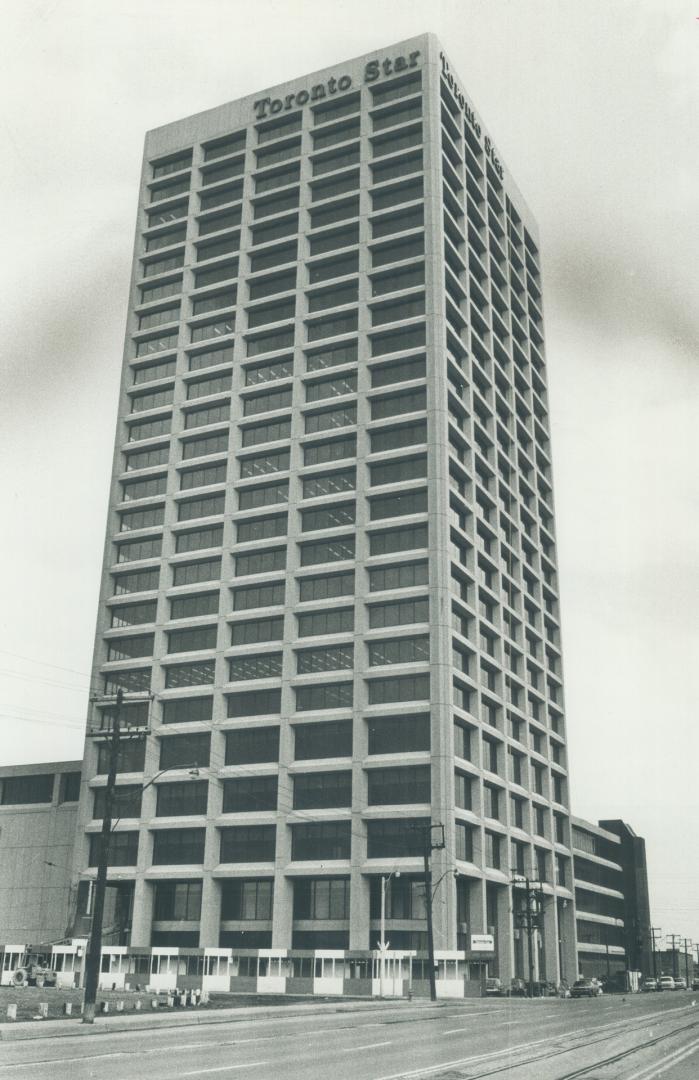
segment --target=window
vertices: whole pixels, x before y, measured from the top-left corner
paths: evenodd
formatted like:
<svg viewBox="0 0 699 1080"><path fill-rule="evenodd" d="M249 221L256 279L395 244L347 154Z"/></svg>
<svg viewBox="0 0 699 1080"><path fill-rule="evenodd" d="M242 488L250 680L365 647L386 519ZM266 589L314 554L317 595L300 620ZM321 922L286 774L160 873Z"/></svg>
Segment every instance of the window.
<svg viewBox="0 0 699 1080"><path fill-rule="evenodd" d="M269 323L292 319L295 313L295 297L279 300L270 304L260 305L247 309L248 323L248 328L255 328Z"/></svg>
<svg viewBox="0 0 699 1080"><path fill-rule="evenodd" d="M356 436L352 435L328 442L307 444L303 447L304 455L304 466L312 466L356 456Z"/></svg>
<svg viewBox="0 0 699 1080"><path fill-rule="evenodd" d="M255 826L246 826L230 827L221 829L220 860L223 863L273 862L275 857L276 827L272 825L259 825Z"/></svg>
<svg viewBox="0 0 699 1080"><path fill-rule="evenodd" d="M164 494L167 480L166 476L158 476L140 480L122 481L122 497L123 501L127 501L160 495Z"/></svg>
<svg viewBox="0 0 699 1080"><path fill-rule="evenodd" d="M259 811L272 811L277 809L277 775L266 775L265 776L243 777L223 780L223 813L229 813Z"/></svg>
<svg viewBox="0 0 699 1080"><path fill-rule="evenodd" d="M303 578L299 579L299 598L301 602L326 599L339 596L352 595L354 591L354 571L349 571L345 573L326 575Z"/></svg>
<svg viewBox="0 0 699 1080"><path fill-rule="evenodd" d="M269 619L259 619L233 623L231 633L231 645L255 644L272 641L281 641L283 634L283 617Z"/></svg>
<svg viewBox="0 0 699 1080"><path fill-rule="evenodd" d="M233 360L234 349L232 345L219 345L203 351L192 352L189 357L189 372L201 370L214 366L220 366L226 364L231 364Z"/></svg>
<svg viewBox="0 0 699 1080"><path fill-rule="evenodd" d="M130 442L137 441L162 435L166 435L170 433L171 425L171 416L160 417L150 420L129 423L129 433L128 437Z"/></svg>
<svg viewBox="0 0 699 1080"><path fill-rule="evenodd" d="M155 883L155 890L153 915L154 921L198 921L201 915L202 881L162 881Z"/></svg>
<svg viewBox="0 0 699 1080"><path fill-rule="evenodd" d="M263 353L293 346L294 340L294 331L292 327L262 333L246 339L246 353L249 358Z"/></svg>
<svg viewBox="0 0 699 1080"><path fill-rule="evenodd" d="M299 674L346 669L352 669L354 662L354 652L353 645L346 645L328 646L320 648L297 651L297 670Z"/></svg>
<svg viewBox="0 0 699 1080"><path fill-rule="evenodd" d="M311 199L316 202L357 190L359 186L359 169L354 169L323 181L316 181L311 183Z"/></svg>
<svg viewBox="0 0 699 1080"><path fill-rule="evenodd" d="M397 820L367 820L367 857L386 859L391 858L423 856L425 831L430 825L430 819L408 819L402 818Z"/></svg>
<svg viewBox="0 0 699 1080"><path fill-rule="evenodd" d="M426 373L426 363L424 357L417 357L397 363L383 364L371 369L372 388L387 386L398 382L412 380L420 378L424 380ZM413 425L417 428L421 425ZM423 421L422 427L426 426Z"/></svg>
<svg viewBox="0 0 699 1080"><path fill-rule="evenodd" d="M238 543L247 542L281 536L285 536L287 531L287 514L281 514L268 517L250 519L238 522L236 526L236 538Z"/></svg>
<svg viewBox="0 0 699 1080"><path fill-rule="evenodd" d="M209 697L188 697L167 700L163 702L162 711L162 724L201 722L210 722L212 718L213 699Z"/></svg>
<svg viewBox="0 0 699 1080"><path fill-rule="evenodd" d="M211 141L204 145L204 160L209 161L244 149L246 140L246 131L240 131Z"/></svg>
<svg viewBox="0 0 699 1080"><path fill-rule="evenodd" d="M342 150L324 154L311 159L314 177L326 174L328 172L358 164L359 160L359 145L354 145Z"/></svg>
<svg viewBox="0 0 699 1080"><path fill-rule="evenodd" d="M387 565L373 568L369 570L369 584L371 592L395 589L407 588L428 584L428 562L412 562L393 565Z"/></svg>
<svg viewBox="0 0 699 1080"><path fill-rule="evenodd" d="M79 801L80 796L81 772L70 772L61 774L60 778L59 795L59 804Z"/></svg>
<svg viewBox="0 0 699 1080"><path fill-rule="evenodd" d="M427 512L427 490L420 490L403 493L399 493L370 499L370 520L379 520L387 518Z"/></svg>
<svg viewBox="0 0 699 1080"><path fill-rule="evenodd" d="M299 637L318 636L339 633L351 632L354 627L354 611L352 607L329 611L311 612L297 616Z"/></svg>
<svg viewBox="0 0 699 1080"><path fill-rule="evenodd" d="M429 647L429 637L408 638L371 642L368 645L369 662L370 666L378 666L390 664L416 663L429 661L430 652Z"/></svg>
<svg viewBox="0 0 699 1080"><path fill-rule="evenodd" d="M242 691L227 695L227 717L232 718L242 718L247 716L276 715L280 713L281 699L281 691L277 689L270 689L266 690Z"/></svg>
<svg viewBox="0 0 699 1080"><path fill-rule="evenodd" d="M484 815L489 818L498 820L500 815L500 790L490 785L486 784L483 789L484 801Z"/></svg>
<svg viewBox="0 0 699 1080"><path fill-rule="evenodd" d="M112 695L117 693L120 688L126 693L150 691L151 668L146 668L112 672L104 677L104 695Z"/></svg>
<svg viewBox="0 0 699 1080"><path fill-rule="evenodd" d="M20 805L46 803L51 803L53 798L54 780L54 773L38 774L10 777L6 777L1 781L2 787L2 805Z"/></svg>
<svg viewBox="0 0 699 1080"><path fill-rule="evenodd" d="M236 576L245 576L285 569L286 563L286 548L276 548L255 552L248 552L234 556L235 570Z"/></svg>
<svg viewBox="0 0 699 1080"><path fill-rule="evenodd" d="M138 849L139 835L138 831L130 832L117 831L110 834L108 853L108 866L114 867L121 866L136 866L138 859ZM90 838L89 865L91 867L98 865L102 843L102 838L100 834L92 834Z"/></svg>
<svg viewBox="0 0 699 1080"><path fill-rule="evenodd" d="M490 868L500 869L501 861L501 836L485 831L485 865Z"/></svg>
<svg viewBox="0 0 699 1080"><path fill-rule="evenodd" d="M305 414L305 433L310 434L330 430L339 427L356 424L356 405L349 405L333 409L322 412Z"/></svg>
<svg viewBox="0 0 699 1080"><path fill-rule="evenodd" d="M171 736L160 739L160 752L159 769L164 770L179 768L208 767L210 758L210 732Z"/></svg>
<svg viewBox="0 0 699 1080"><path fill-rule="evenodd" d="M162 361L139 367L133 370L133 381L135 385L169 377L173 377L175 373L176 363L175 358L171 358Z"/></svg>
<svg viewBox="0 0 699 1080"><path fill-rule="evenodd" d="M109 661L115 661L152 655L153 647L153 635L145 635L136 637L120 638L109 641L107 659Z"/></svg>
<svg viewBox="0 0 699 1080"><path fill-rule="evenodd" d="M258 174L254 179L255 185L255 193L258 194L291 184L298 182L300 174L300 167L299 163L295 163L285 168L271 170L268 172Z"/></svg>
<svg viewBox="0 0 699 1080"><path fill-rule="evenodd" d="M186 521L198 518L218 515L223 513L226 496L222 493L199 498L183 500L178 505L178 521Z"/></svg>
<svg viewBox="0 0 699 1080"><path fill-rule="evenodd" d="M153 831L153 865L162 865L202 864L204 855L205 829L159 829Z"/></svg>
<svg viewBox="0 0 699 1080"><path fill-rule="evenodd" d="M192 158L192 150L190 149L177 154L152 163L152 175L154 179L188 168L191 164Z"/></svg>
<svg viewBox="0 0 699 1080"><path fill-rule="evenodd" d="M185 490L222 483L226 480L226 463L218 463L216 464L184 471L180 475L180 489Z"/></svg>
<svg viewBox="0 0 699 1080"><path fill-rule="evenodd" d="M429 803L431 798L430 765L421 766L369 770L367 774L368 780L368 805L388 805L414 803Z"/></svg>
<svg viewBox="0 0 699 1080"><path fill-rule="evenodd" d="M375 532L370 533L370 552L371 556L387 554L400 551L407 551L426 547L428 539L427 525L418 525L418 526L387 531Z"/></svg>
<svg viewBox="0 0 699 1080"><path fill-rule="evenodd" d="M319 723L294 725L293 729L295 741L295 760L305 760L342 757L352 757L352 720L341 720Z"/></svg>
<svg viewBox="0 0 699 1080"><path fill-rule="evenodd" d="M230 402L212 405L207 407L189 411L185 415L185 429L188 430L219 422L228 421L230 417Z"/></svg>
<svg viewBox="0 0 699 1080"><path fill-rule="evenodd" d="M384 419L410 412L423 411L426 407L426 393L424 388L410 391L406 391L386 397L376 398L371 400L372 420Z"/></svg>
<svg viewBox="0 0 699 1080"><path fill-rule="evenodd" d="M233 590L233 609L237 611L263 607L280 605L284 603L284 581L241 587Z"/></svg>
<svg viewBox="0 0 699 1080"><path fill-rule="evenodd" d="M269 727L246 728L238 731L229 731L225 733L225 765L231 765L258 763L277 762L279 755L279 727Z"/></svg>
<svg viewBox="0 0 699 1080"><path fill-rule="evenodd" d="M339 822L323 822L299 824L292 825L292 860L297 861L341 860L350 858L351 838L351 824L348 820Z"/></svg>
<svg viewBox="0 0 699 1080"><path fill-rule="evenodd" d="M546 808L538 805L533 805L534 817L534 832L540 836L546 836L546 829L547 813Z"/></svg>
<svg viewBox="0 0 699 1080"><path fill-rule="evenodd" d="M134 452L125 455L125 468L128 470L137 470L150 467L167 464L169 453L169 445L152 449ZM125 497L130 498L138 497L131 488L130 495L125 493Z"/></svg>
<svg viewBox="0 0 699 1080"><path fill-rule="evenodd" d="M295 688L297 711L311 711L351 707L353 703L353 685L350 681L343 683L327 683L320 685L301 686Z"/></svg>
<svg viewBox="0 0 699 1080"><path fill-rule="evenodd" d="M426 477L427 473L427 460L425 456L414 458L408 458L370 466L371 480L371 485L376 486L401 482Z"/></svg>
<svg viewBox="0 0 699 1080"><path fill-rule="evenodd" d="M173 586L180 586L218 579L221 574L221 559L219 557L201 561L176 564L173 569Z"/></svg>
<svg viewBox="0 0 699 1080"><path fill-rule="evenodd" d="M111 608L112 618L111 625L113 628L133 625L139 625L155 621L156 607L155 600L135 604L115 606Z"/></svg>
<svg viewBox="0 0 699 1080"><path fill-rule="evenodd" d="M229 681L240 681L278 677L282 675L282 653L265 653L257 656L249 656L245 655L228 659L229 675Z"/></svg>
<svg viewBox="0 0 699 1080"><path fill-rule="evenodd" d="M202 685L214 683L215 660L196 663L173 665L166 668L165 675L165 688L171 688Z"/></svg>
<svg viewBox="0 0 699 1080"><path fill-rule="evenodd" d="M368 682L369 704L380 704L399 701L428 700L430 682L429 675L418 675L416 676L401 676L378 679L374 679Z"/></svg>
<svg viewBox="0 0 699 1080"><path fill-rule="evenodd" d="M356 392L357 386L357 377L355 373L351 373L307 385L306 390L306 402L313 402L332 397L341 396Z"/></svg>
<svg viewBox="0 0 699 1080"><path fill-rule="evenodd" d="M359 229L356 223L351 225L335 229L323 231L309 237L310 254L312 257L358 244L359 240Z"/></svg>
<svg viewBox="0 0 699 1080"><path fill-rule="evenodd" d="M308 268L309 274L309 284L315 284L338 277L358 273L358 253L352 252L344 255L316 261L310 264ZM357 299L355 286L351 285L354 294L349 301Z"/></svg>
<svg viewBox="0 0 699 1080"><path fill-rule="evenodd" d="M378 305L371 308L371 314L372 326L378 326L393 322L398 322L417 316L425 315L425 303L424 294L416 297L412 296Z"/></svg>
<svg viewBox="0 0 699 1080"><path fill-rule="evenodd" d="M112 819L141 818L141 808L142 786L138 785L118 785L115 789L111 811ZM92 815L93 819L100 820L104 818L106 803L106 787L94 789L93 811Z"/></svg>
<svg viewBox="0 0 699 1080"><path fill-rule="evenodd" d="M219 592L213 592L179 597L170 601L170 618L174 620L218 613L219 601ZM216 641L215 628L205 628L209 631L214 630L210 637L211 643L198 646L204 648L214 648ZM172 640L174 635L170 634L170 646L179 642ZM167 651L186 651L170 647Z"/></svg>
<svg viewBox="0 0 699 1080"><path fill-rule="evenodd" d="M287 480L271 484L242 488L238 490L238 504L241 511L288 502L289 481Z"/></svg>
<svg viewBox="0 0 699 1080"><path fill-rule="evenodd" d="M462 822L458 821L455 824L455 850L456 858L462 861L470 862L474 862L473 841L473 829Z"/></svg>
<svg viewBox="0 0 699 1080"><path fill-rule="evenodd" d="M350 878L320 878L318 879L297 879L294 883L293 918L297 920L344 920L349 918L350 906Z"/></svg>
<svg viewBox="0 0 699 1080"><path fill-rule="evenodd" d="M160 506L139 510L132 510L123 512L119 514L120 531L128 531L163 525L164 517L164 507Z"/></svg>
<svg viewBox="0 0 699 1080"><path fill-rule="evenodd" d="M145 756L145 738L131 738L120 744L117 756L117 773L143 772ZM97 775L104 775L108 773L109 759L109 746L105 743L98 743L98 756Z"/></svg>
<svg viewBox="0 0 699 1080"><path fill-rule="evenodd" d="M235 288L231 289L228 289L197 296L192 299L192 315L197 316L225 308L231 307L235 306L237 293Z"/></svg>
<svg viewBox="0 0 699 1080"><path fill-rule="evenodd" d="M356 476L355 469L340 472L319 474L304 478L302 483L303 497L305 499L337 494L347 491L353 491L356 485Z"/></svg>
<svg viewBox="0 0 699 1080"><path fill-rule="evenodd" d="M354 537L342 537L329 540L310 542L300 544L301 565L305 566L328 562L340 561L354 558L355 550Z"/></svg>
<svg viewBox="0 0 699 1080"><path fill-rule="evenodd" d="M168 783L161 783L156 786L157 798L156 816L191 816L206 814L208 793L208 780L192 780L182 782Z"/></svg>
<svg viewBox="0 0 699 1080"><path fill-rule="evenodd" d="M369 608L369 625L373 631L382 626L402 626L417 622L427 622L429 618L429 601L426 597L418 599L395 600L394 604L376 604Z"/></svg>
<svg viewBox="0 0 699 1080"><path fill-rule="evenodd" d="M267 921L272 919L273 891L273 879L247 880L238 880L222 881L221 894L221 920L226 921L230 920L241 921Z"/></svg>
<svg viewBox="0 0 699 1080"><path fill-rule="evenodd" d="M353 524L355 520L355 502L310 510L301 511L302 529L303 533Z"/></svg>
<svg viewBox="0 0 699 1080"><path fill-rule="evenodd" d="M242 446L246 447L258 445L267 442L290 438L291 423L289 418L284 418L242 429ZM243 460L241 464L241 477L247 477L284 469L289 467L289 450L284 450Z"/></svg>
<svg viewBox="0 0 699 1080"><path fill-rule="evenodd" d="M368 743L369 755L426 751L430 750L430 717L428 713L391 716L372 718L368 719Z"/></svg>
<svg viewBox="0 0 699 1080"><path fill-rule="evenodd" d="M187 383L187 400L192 400L219 393L229 392L231 388L231 373L227 373L220 375L213 375Z"/></svg>
<svg viewBox="0 0 699 1080"><path fill-rule="evenodd" d="M454 778L455 792L455 805L460 808L469 810L472 809L472 778L456 770Z"/></svg>
<svg viewBox="0 0 699 1080"><path fill-rule="evenodd" d="M340 772L312 773L296 774L293 780L294 793L293 804L294 809L304 809L342 807L350 807L352 800L352 774L350 770Z"/></svg>
<svg viewBox="0 0 699 1080"><path fill-rule="evenodd" d="M213 525L208 528L200 529L191 529L186 532L178 532L175 539L175 551L179 555L189 551L198 551L204 548L219 548L224 538L224 525Z"/></svg>
<svg viewBox="0 0 699 1080"><path fill-rule="evenodd" d="M371 192L372 202L372 211L377 212L389 209L402 203L423 199L423 183L422 178L417 179ZM422 284L424 280L418 276L417 280L408 279L407 285ZM399 285L395 288L408 287L405 285Z"/></svg>
<svg viewBox="0 0 699 1080"><path fill-rule="evenodd" d="M510 804L511 808L511 824L516 827L522 829L524 828L524 801L516 796L511 796Z"/></svg>

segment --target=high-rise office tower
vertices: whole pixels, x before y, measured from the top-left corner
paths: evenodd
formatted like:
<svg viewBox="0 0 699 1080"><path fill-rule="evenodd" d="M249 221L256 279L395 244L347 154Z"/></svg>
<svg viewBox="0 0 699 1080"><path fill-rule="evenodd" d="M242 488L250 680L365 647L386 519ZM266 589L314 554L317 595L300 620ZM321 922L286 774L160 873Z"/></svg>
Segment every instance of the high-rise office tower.
<svg viewBox="0 0 699 1080"><path fill-rule="evenodd" d="M110 875L114 925L129 926L132 945L375 948L384 875L387 935L392 948L425 948L425 911L421 875L425 837L446 842L432 854L436 948L468 948L470 933L494 934L500 977L526 972L528 940L519 923L526 890L510 883L516 875L544 883L532 946L540 975L574 974L575 941L554 524L539 260L535 223L438 42L427 34L162 127L146 137L94 667L105 696L124 689L124 720L148 721L148 734L124 743ZM93 875L107 750L88 740L77 868L83 879Z"/></svg>

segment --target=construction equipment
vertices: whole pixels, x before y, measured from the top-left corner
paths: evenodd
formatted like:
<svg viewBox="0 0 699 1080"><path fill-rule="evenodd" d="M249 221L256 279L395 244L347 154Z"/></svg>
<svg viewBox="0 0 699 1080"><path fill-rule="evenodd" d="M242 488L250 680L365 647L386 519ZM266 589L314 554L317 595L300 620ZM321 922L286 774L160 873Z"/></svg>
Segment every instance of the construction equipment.
<svg viewBox="0 0 699 1080"><path fill-rule="evenodd" d="M12 978L13 985L17 987L25 986L48 987L57 985L57 972L50 967L50 953L42 952L40 947L35 947L28 945L21 956Z"/></svg>

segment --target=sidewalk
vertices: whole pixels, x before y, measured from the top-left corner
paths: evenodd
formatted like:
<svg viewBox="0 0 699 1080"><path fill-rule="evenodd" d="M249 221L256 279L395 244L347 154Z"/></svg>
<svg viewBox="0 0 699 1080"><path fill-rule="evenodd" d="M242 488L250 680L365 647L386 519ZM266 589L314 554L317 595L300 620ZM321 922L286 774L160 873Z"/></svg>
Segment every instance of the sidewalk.
<svg viewBox="0 0 699 1080"><path fill-rule="evenodd" d="M74 1037L109 1034L136 1030L140 1031L159 1028L195 1026L248 1021L252 1019L272 1019L277 1017L392 1009L405 1005L422 1008L436 1007L427 1000L408 1002L404 999L359 999L351 1000L339 998L337 1003L316 1003L312 1002L281 1006L255 1006L225 1009L208 1009L204 1006L137 1013L104 1015L96 1016L93 1025L83 1025L79 1016L69 1019L20 1022L0 1025L0 1043L48 1038ZM450 1004L447 999L435 1005Z"/></svg>

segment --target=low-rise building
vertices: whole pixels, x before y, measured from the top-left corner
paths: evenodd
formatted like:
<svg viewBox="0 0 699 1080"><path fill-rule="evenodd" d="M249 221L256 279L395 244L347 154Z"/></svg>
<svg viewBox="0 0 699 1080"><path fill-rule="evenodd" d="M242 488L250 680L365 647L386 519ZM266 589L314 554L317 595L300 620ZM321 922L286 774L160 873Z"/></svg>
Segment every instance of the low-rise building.
<svg viewBox="0 0 699 1080"><path fill-rule="evenodd" d="M70 873L76 830L81 778L81 761L58 762L0 767L0 944L44 944L59 940L66 934L71 917L71 896Z"/></svg>
<svg viewBox="0 0 699 1080"><path fill-rule="evenodd" d="M653 968L650 947L650 922L645 844L623 821L604 821L597 825L579 818L571 818L576 911L578 972L582 976L614 980L627 971L638 971L652 975Z"/></svg>

